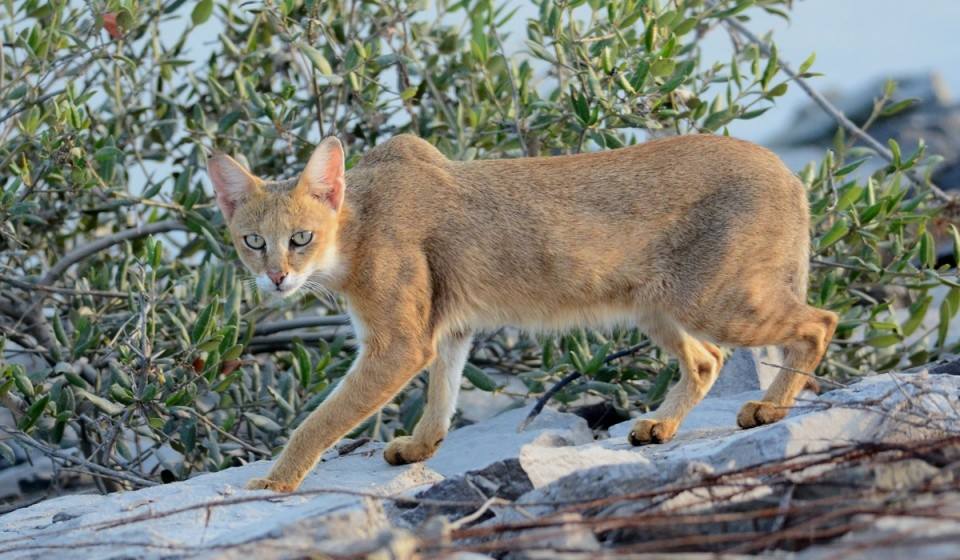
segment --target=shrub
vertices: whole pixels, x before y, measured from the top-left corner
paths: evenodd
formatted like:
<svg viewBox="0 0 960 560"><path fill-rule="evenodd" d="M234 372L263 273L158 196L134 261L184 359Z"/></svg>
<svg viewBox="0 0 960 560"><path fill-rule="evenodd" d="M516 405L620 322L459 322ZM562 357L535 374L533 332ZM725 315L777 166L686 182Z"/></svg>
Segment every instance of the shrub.
<svg viewBox="0 0 960 560"><path fill-rule="evenodd" d="M1 226L0 327L7 345L0 371L0 394L23 432L52 447L78 447L89 461L156 480L162 471L174 479L270 455L347 369L355 348L334 304L317 294L279 307L263 306L232 251L202 170L211 148L244 155L254 170L266 176L293 176L321 136L335 134L345 141L352 165L366 149L399 132L415 132L455 159L531 156L615 148L660 135L724 131L729 122L760 116L790 87L772 44L741 43L729 60L703 60L700 44L708 33L726 33L725 20L744 21L760 9L786 17L789 0L583 0L530 2L524 42L503 31L521 4L476 0L420 2L338 0L253 3L113 0L79 3L6 2L0 89L0 222ZM960 305L960 284L938 267L930 223L942 205L926 185L907 182L904 172L926 163L923 153L897 154L894 162L865 178L853 172L868 152L838 137L835 149L801 172L814 211L812 303L841 313L843 321L820 373L839 377L926 361L947 349L948 325ZM605 395L619 408L655 407L676 371L654 347L608 363L608 352L644 343L635 329L606 333L587 331L536 339L498 332L481 340L466 377L480 390L496 391L490 370L517 372L533 394L574 369L589 377L559 393L565 403L586 392ZM410 430L423 404L421 379L357 432L386 438ZM11 461L14 439L0 447ZM798 71L808 78L812 57Z"/></svg>

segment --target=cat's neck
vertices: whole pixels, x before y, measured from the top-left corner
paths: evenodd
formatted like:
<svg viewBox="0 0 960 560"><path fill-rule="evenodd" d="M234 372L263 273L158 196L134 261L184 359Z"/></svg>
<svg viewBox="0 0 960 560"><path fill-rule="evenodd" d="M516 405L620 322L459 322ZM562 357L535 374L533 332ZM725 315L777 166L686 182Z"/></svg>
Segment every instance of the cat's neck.
<svg viewBox="0 0 960 560"><path fill-rule="evenodd" d="M328 289L339 292L344 292L347 287L347 280L350 270L350 256L353 252L356 244L356 230L354 222L354 213L348 201L344 200L338 214L338 224L335 242L328 245L328 248L321 257L319 265L315 269L311 279L321 282Z"/></svg>

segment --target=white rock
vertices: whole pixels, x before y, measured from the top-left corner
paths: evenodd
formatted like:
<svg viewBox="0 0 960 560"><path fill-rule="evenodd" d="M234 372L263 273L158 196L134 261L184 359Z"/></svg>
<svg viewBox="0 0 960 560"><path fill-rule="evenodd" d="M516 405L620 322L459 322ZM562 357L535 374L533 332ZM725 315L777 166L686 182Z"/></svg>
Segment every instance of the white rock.
<svg viewBox="0 0 960 560"><path fill-rule="evenodd" d="M335 490L407 496L434 482L515 457L535 488L519 499L534 507L525 507L522 515L543 513L548 506L536 506L535 502L609 496L649 486L650 482L668 484L695 472L719 472L857 441L909 441L960 429L959 376L916 374L871 376L850 387L816 396L807 393L783 422L748 430L737 429L734 416L745 400L760 398L760 390L713 396L694 409L673 442L634 448L624 438L632 421L611 428L611 438L597 442L580 417L546 410L522 433L516 431L529 409L516 409L451 433L435 457L423 464L392 468L381 459L383 444L367 444L345 457L333 454L308 477L302 488L307 495L286 496L242 490L245 480L265 474L270 464L261 462L168 485L106 496L70 496L49 500L0 517L0 556L22 558L61 554L65 547L75 556L94 558L131 556L150 557L215 554L225 557L281 557L267 543L280 543L294 554L378 554L399 557L412 553L415 534L397 530L378 503ZM705 501L705 496L693 492L677 495L675 506ZM521 514L518 509L494 507L497 523ZM750 496L754 498L769 490L761 482ZM932 535L944 529L939 525L922 529ZM589 537L577 546L594 547ZM890 534L888 527L878 523L876 529ZM213 505L169 513L201 504Z"/></svg>
<svg viewBox="0 0 960 560"><path fill-rule="evenodd" d="M546 409L523 433L517 433L517 427L529 409L516 409L484 422L452 432L436 456L425 463L391 468L382 458L383 444L368 444L346 456L333 458L320 464L306 479L300 489L309 495L286 496L242 489L248 479L266 475L270 463L262 462L195 477L186 481L106 496L75 495L49 500L0 517L0 550L4 558L25 558L52 551L43 546L69 547L73 553L90 559L120 556L156 557L197 552L216 547L229 547L279 534L300 520L335 515L363 507L361 497L334 492L338 489L387 495L398 495L505 458L518 456L525 446L574 445L592 441L592 435L582 418ZM202 507L134 523L129 522L141 516L152 516L204 503L229 505ZM52 522L58 513L71 517L63 522Z"/></svg>

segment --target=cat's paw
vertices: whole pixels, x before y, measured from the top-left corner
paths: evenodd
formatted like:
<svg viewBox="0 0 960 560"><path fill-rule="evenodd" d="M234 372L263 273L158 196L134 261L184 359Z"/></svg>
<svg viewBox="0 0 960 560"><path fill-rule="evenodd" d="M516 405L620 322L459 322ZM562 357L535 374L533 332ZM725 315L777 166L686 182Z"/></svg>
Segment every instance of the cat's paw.
<svg viewBox="0 0 960 560"><path fill-rule="evenodd" d="M679 426L679 421L675 420L642 419L637 421L628 436L628 440L632 445L637 446L645 445L654 443L658 444L666 442L673 438Z"/></svg>
<svg viewBox="0 0 960 560"><path fill-rule="evenodd" d="M788 410L787 408L768 401L748 401L743 406L739 412L737 418L737 422L740 427L746 429L776 422L785 417Z"/></svg>
<svg viewBox="0 0 960 560"><path fill-rule="evenodd" d="M249 490L262 490L264 489L279 492L287 493L295 491L298 485L289 483L280 482L264 478L254 478L247 482L245 488Z"/></svg>
<svg viewBox="0 0 960 560"><path fill-rule="evenodd" d="M434 454L439 444L431 446L415 440L410 436L401 436L396 438L389 443L384 451L384 458L390 464L395 466L418 462L428 459Z"/></svg>

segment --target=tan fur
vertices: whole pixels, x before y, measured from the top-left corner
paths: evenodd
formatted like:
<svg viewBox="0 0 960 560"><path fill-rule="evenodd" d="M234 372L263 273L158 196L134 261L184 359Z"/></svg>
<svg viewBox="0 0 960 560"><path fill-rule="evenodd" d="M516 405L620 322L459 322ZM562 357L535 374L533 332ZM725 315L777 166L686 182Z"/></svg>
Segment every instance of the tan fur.
<svg viewBox="0 0 960 560"><path fill-rule="evenodd" d="M371 150L346 176L346 199L334 210L339 142L324 140L298 184L276 185L248 179L228 223L242 260L257 275L275 266L315 277L344 296L361 344L358 358L338 388L296 431L267 478L251 481L250 487L288 491L296 488L328 447L386 403L422 369L430 367L429 393L423 419L410 437L392 441L384 456L392 464L423 460L433 454L448 429L472 332L510 324L532 329L562 329L580 325L634 324L645 330L658 345L678 358L681 376L651 420L638 421L629 439L636 445L670 440L688 411L705 396L723 364L717 344L740 346L780 345L785 351L787 368L812 373L836 328L837 316L805 305L810 220L804 187L772 153L753 144L724 137L700 135L664 139L617 150L571 156L466 162L451 162L425 141L403 134ZM784 369L761 401L746 403L737 421L746 428L781 419L807 381L807 376ZM239 189L221 179L235 163L221 155L211 168L222 208ZM315 245L298 254L285 250L287 238L303 228L316 232ZM277 254L251 254L239 239L248 231L260 232Z"/></svg>

